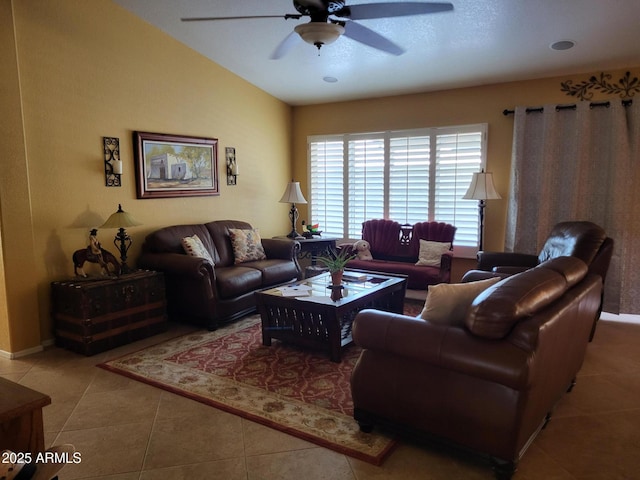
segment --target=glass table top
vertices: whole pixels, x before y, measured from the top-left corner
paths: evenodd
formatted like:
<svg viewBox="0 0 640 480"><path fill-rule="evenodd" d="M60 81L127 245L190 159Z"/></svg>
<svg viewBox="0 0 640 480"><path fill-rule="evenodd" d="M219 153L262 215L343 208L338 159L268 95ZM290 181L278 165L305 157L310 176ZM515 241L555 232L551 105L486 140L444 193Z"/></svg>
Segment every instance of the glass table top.
<svg viewBox="0 0 640 480"><path fill-rule="evenodd" d="M336 304L345 302L370 292L404 281L404 277L387 276L379 274L345 270L341 287L332 286L330 273L326 272L319 275L289 284L263 291L262 293L269 295L294 298L300 300L318 303Z"/></svg>

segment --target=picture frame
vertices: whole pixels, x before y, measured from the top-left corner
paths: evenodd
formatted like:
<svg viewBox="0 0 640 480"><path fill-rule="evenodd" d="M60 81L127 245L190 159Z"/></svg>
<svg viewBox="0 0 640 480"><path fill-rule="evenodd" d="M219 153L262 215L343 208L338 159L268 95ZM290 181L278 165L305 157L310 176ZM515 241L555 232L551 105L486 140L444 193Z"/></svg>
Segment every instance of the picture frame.
<svg viewBox="0 0 640 480"><path fill-rule="evenodd" d="M136 182L137 199L219 195L219 184L217 164L217 153L218 139L212 138L134 131L133 136Z"/></svg>

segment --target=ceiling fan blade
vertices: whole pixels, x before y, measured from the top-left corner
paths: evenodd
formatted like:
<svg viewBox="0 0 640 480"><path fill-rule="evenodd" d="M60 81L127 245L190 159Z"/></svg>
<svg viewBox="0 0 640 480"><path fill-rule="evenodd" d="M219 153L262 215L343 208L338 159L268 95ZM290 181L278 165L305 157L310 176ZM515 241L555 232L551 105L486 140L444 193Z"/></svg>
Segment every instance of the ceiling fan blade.
<svg viewBox="0 0 640 480"><path fill-rule="evenodd" d="M452 3L430 3L408 2L399 2L397 3L379 3L351 5L334 14L339 17L342 16L355 20L374 19L428 14L454 10Z"/></svg>
<svg viewBox="0 0 640 480"><path fill-rule="evenodd" d="M398 56L404 54L405 50L385 37L366 27L358 23L350 21L346 23L344 36L348 37L354 40L382 51Z"/></svg>
<svg viewBox="0 0 640 480"><path fill-rule="evenodd" d="M301 19L302 15L296 14L287 14L285 15L266 15L244 16L215 17L193 17L181 18L181 21L186 22L211 21L228 20L258 19L267 18Z"/></svg>
<svg viewBox="0 0 640 480"><path fill-rule="evenodd" d="M298 34L292 31L292 32L288 34L276 48L269 58L273 60L279 59L286 55L295 45L301 41L301 39Z"/></svg>

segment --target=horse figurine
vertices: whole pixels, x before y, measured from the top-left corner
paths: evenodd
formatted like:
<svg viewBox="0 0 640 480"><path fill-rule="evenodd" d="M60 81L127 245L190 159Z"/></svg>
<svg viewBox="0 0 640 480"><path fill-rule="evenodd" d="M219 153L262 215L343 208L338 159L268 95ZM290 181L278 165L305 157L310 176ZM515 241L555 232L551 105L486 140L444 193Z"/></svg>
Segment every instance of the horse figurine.
<svg viewBox="0 0 640 480"><path fill-rule="evenodd" d="M96 236L98 230L92 229L90 236L90 243L86 248L75 251L72 257L74 268L74 272L77 276L88 277L83 268L85 262L98 263L102 269L103 275L111 275L109 265L111 265L114 272L118 276L121 272L121 266L114 255L102 248Z"/></svg>

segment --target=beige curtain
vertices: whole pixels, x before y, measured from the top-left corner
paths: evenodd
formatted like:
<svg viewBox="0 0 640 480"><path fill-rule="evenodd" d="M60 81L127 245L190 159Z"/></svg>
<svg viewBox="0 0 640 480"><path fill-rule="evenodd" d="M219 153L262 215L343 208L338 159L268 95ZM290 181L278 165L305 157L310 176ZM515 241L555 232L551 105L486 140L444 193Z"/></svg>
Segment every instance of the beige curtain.
<svg viewBox="0 0 640 480"><path fill-rule="evenodd" d="M573 109L557 109L555 105L544 106L543 111L527 113L525 107L515 108L513 152L505 250L537 254L551 228L558 222L573 220L588 220L600 225L615 242L613 257L606 281L604 310L611 313L640 314L640 99L625 108L620 100L614 100L608 107L598 106L591 107L588 102L581 102Z"/></svg>

